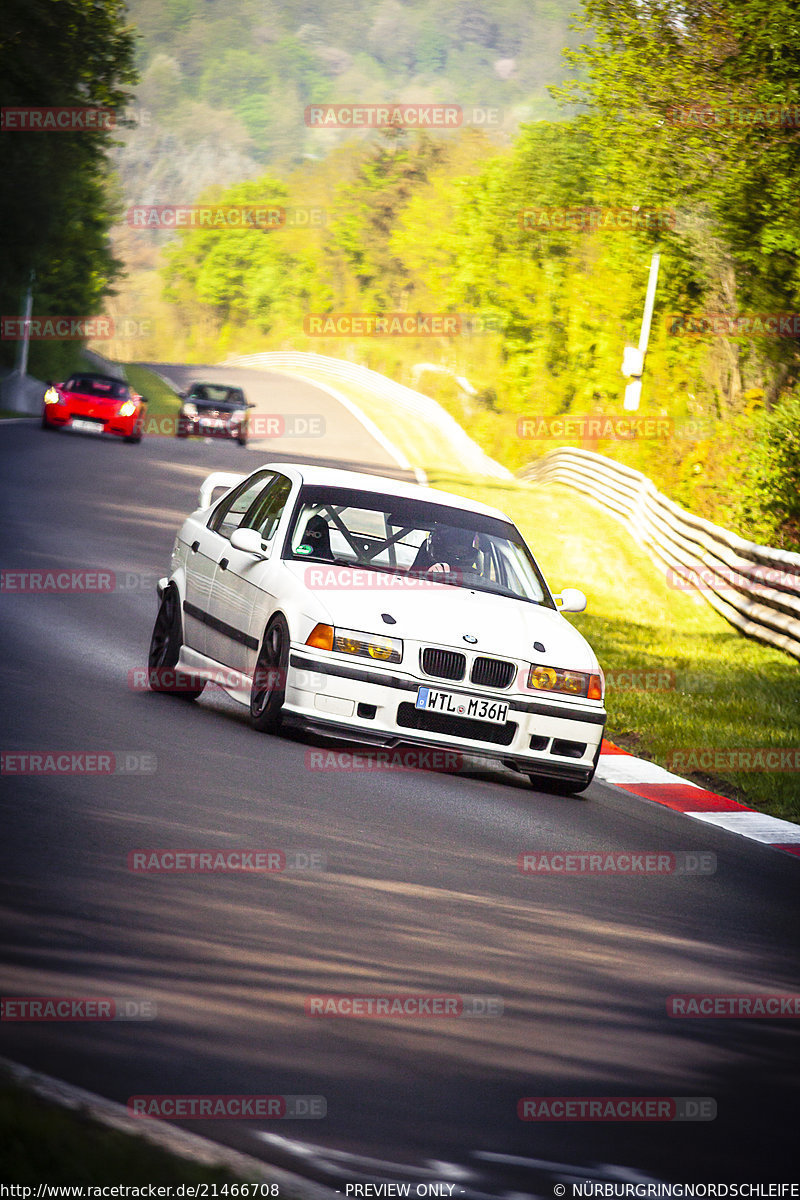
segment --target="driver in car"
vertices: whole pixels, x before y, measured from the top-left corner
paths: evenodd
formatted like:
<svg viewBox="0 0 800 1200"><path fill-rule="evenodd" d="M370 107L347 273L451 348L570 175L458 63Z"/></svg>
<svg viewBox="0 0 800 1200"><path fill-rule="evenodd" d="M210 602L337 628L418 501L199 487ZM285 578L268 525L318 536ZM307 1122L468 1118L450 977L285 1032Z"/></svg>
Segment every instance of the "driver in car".
<svg viewBox="0 0 800 1200"><path fill-rule="evenodd" d="M457 573L461 575L480 574L475 543L475 535L469 530L439 524L433 529L419 551L412 569L439 574Z"/></svg>

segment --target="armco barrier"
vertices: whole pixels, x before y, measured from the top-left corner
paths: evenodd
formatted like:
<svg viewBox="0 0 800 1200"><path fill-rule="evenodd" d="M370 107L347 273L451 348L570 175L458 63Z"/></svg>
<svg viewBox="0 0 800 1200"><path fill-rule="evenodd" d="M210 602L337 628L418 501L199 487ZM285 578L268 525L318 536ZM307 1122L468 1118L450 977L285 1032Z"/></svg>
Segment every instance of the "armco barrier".
<svg viewBox="0 0 800 1200"><path fill-rule="evenodd" d="M690 590L697 589L720 614L744 634L767 643L800 660L800 555L753 543L687 511L661 493L645 475L594 452L559 447L527 467L520 477L530 482L558 482L585 493L615 516L660 565L666 568Z"/></svg>
<svg viewBox="0 0 800 1200"><path fill-rule="evenodd" d="M340 359L307 352L287 352L277 351L229 357L223 365L267 370L286 371L302 377L304 370L314 372L307 376L309 382L316 383L322 378L334 386L339 382L350 382L368 390L376 397L389 401L395 409L399 409L441 432L453 447L454 469L462 468L482 476L511 479L511 472L491 458L473 441L459 424L433 399L400 384L366 367Z"/></svg>

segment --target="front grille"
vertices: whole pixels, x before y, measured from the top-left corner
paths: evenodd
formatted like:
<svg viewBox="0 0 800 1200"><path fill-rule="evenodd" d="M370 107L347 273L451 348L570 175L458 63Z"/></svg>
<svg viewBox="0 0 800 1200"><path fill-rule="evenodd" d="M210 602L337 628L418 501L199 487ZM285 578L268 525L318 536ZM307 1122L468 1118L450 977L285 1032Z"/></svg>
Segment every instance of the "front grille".
<svg viewBox="0 0 800 1200"><path fill-rule="evenodd" d="M464 676L466 665L466 659L463 653L447 650L427 647L422 650L421 657L422 670L428 675L439 678L454 680L461 680Z"/></svg>
<svg viewBox="0 0 800 1200"><path fill-rule="evenodd" d="M452 717L446 714L429 712L418 709L410 703L400 703L397 712L397 724L402 727L421 731L432 732L454 737L508 746L513 740L517 730L517 723L509 722L501 726L477 720Z"/></svg>
<svg viewBox="0 0 800 1200"><path fill-rule="evenodd" d="M471 681L474 685L500 689L508 688L514 678L516 671L514 663L486 657L478 657L474 662L471 673Z"/></svg>

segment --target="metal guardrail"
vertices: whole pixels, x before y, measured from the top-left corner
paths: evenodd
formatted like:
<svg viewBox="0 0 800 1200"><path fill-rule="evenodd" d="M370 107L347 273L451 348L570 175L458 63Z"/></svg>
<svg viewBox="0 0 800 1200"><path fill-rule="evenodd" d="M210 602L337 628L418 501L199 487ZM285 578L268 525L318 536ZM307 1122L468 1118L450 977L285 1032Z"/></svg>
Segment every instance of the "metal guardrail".
<svg viewBox="0 0 800 1200"><path fill-rule="evenodd" d="M511 472L488 456L445 409L430 397L398 383L366 367L344 360L309 352L274 351L242 356L237 355L227 359L225 365L279 370L284 369L300 375L305 368L321 375L333 385L338 381L348 381L367 389L377 397L391 402L392 406L439 430L453 447L455 464L486 477L512 479ZM310 382L318 382L313 377Z"/></svg>
<svg viewBox="0 0 800 1200"><path fill-rule="evenodd" d="M619 520L667 573L667 584L680 590L698 591L721 615L744 634L775 647L800 660L800 554L753 543L701 517L695 516L659 492L645 475L594 452L559 447L527 467L520 477L530 482L558 482L585 493Z"/></svg>

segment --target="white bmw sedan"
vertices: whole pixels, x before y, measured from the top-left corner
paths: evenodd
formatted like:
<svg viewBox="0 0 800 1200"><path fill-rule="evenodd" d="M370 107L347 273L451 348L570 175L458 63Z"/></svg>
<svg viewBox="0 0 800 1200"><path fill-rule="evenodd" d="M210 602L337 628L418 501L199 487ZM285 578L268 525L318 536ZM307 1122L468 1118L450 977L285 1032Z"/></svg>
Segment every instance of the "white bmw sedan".
<svg viewBox="0 0 800 1200"><path fill-rule="evenodd" d="M561 614L585 608L585 596L573 588L553 597L533 556L513 522L500 511L445 492L380 477L301 464L267 464L246 477L211 475L201 488L200 508L188 517L175 540L169 577L158 581L160 604L150 647L148 677L152 689L196 698L210 679L248 707L254 729L271 734L290 724L363 745L437 747L498 760L550 790L571 794L584 790L594 775L605 722L603 674L587 641ZM214 488L223 485L228 489L212 503Z"/></svg>

